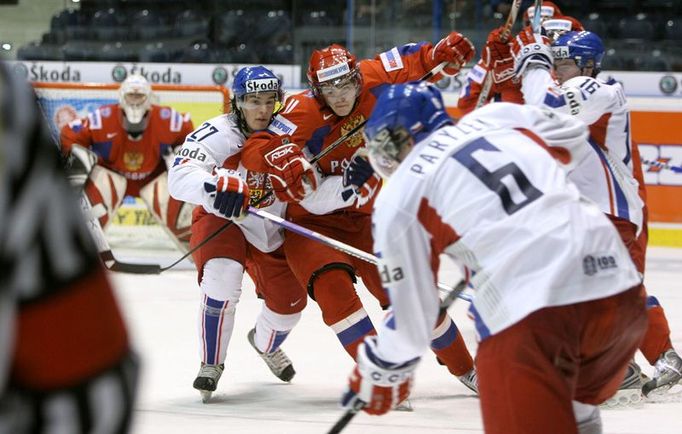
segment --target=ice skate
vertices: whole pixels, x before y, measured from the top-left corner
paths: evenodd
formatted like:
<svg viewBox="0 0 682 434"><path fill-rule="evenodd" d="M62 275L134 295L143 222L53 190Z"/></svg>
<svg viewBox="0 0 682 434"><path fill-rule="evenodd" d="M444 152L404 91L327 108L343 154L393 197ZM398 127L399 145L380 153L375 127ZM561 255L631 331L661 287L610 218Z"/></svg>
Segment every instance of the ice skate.
<svg viewBox="0 0 682 434"><path fill-rule="evenodd" d="M280 348L271 353L263 353L256 347L254 338L255 336L255 329L251 329L248 334L248 340L251 345L265 362L273 374L281 380L285 382L290 382L296 373L293 366L292 362Z"/></svg>
<svg viewBox="0 0 682 434"><path fill-rule="evenodd" d="M457 377L464 385L478 395L477 379L477 375L476 370L473 368L465 374Z"/></svg>
<svg viewBox="0 0 682 434"><path fill-rule="evenodd" d="M202 397L202 402L206 403L210 400L212 393L216 390L218 382L224 370L224 364L214 365L206 364L202 362L201 367L193 384L193 387L199 391Z"/></svg>
<svg viewBox="0 0 682 434"><path fill-rule="evenodd" d="M641 404L643 400L642 391L642 387L645 381L648 381L648 377L641 373L641 368L633 361L631 361L628 366L625 376L618 390L613 396L600 405L604 408L626 407Z"/></svg>
<svg viewBox="0 0 682 434"><path fill-rule="evenodd" d="M655 364L655 372L653 378L645 383L642 387L642 392L645 397L650 398L662 395L669 390L675 385L679 383L682 378L682 360L674 349L670 349L661 354Z"/></svg>

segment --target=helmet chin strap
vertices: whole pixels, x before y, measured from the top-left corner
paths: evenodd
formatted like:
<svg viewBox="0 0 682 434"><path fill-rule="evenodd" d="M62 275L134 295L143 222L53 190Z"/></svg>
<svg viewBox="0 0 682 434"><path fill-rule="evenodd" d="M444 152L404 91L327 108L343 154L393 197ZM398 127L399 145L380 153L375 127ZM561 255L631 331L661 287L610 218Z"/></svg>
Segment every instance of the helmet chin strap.
<svg viewBox="0 0 682 434"><path fill-rule="evenodd" d="M122 114L123 120L123 124L124 128L128 134L132 138L137 139L143 133L147 126L149 117L147 112L143 117L141 121L137 123L131 123L125 115L124 113Z"/></svg>

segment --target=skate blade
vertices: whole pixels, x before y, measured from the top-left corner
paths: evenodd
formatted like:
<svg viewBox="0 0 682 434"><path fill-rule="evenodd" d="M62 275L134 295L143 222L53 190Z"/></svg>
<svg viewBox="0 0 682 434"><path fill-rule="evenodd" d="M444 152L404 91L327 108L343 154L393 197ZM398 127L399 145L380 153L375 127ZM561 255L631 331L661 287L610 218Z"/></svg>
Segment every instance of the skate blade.
<svg viewBox="0 0 682 434"><path fill-rule="evenodd" d="M678 384L674 385L668 385L660 387L649 392L646 398L646 402L651 403L673 403L682 402L682 384Z"/></svg>
<svg viewBox="0 0 682 434"><path fill-rule="evenodd" d="M398 404L394 409L394 411L409 412L415 411L414 410L411 403L409 399L405 399L405 400Z"/></svg>
<svg viewBox="0 0 682 434"><path fill-rule="evenodd" d="M203 403L205 404L208 403L211 397L213 392L209 391L200 391L202 402Z"/></svg>
<svg viewBox="0 0 682 434"><path fill-rule="evenodd" d="M613 409L624 408L641 407L645 401L640 389L621 389L616 392L616 394L600 405L600 408L605 409Z"/></svg>

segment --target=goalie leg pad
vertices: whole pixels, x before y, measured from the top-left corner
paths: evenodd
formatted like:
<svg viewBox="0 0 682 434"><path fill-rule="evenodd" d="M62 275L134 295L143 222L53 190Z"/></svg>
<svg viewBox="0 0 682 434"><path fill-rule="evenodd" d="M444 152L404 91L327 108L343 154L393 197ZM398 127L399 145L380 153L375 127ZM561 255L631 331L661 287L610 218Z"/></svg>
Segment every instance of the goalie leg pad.
<svg viewBox="0 0 682 434"><path fill-rule="evenodd" d="M186 250L191 234L192 213L194 205L179 201L170 196L168 189L168 172L164 172L140 188L140 197L147 206L150 211L155 218L171 237L181 250Z"/></svg>
<svg viewBox="0 0 682 434"><path fill-rule="evenodd" d="M97 165L93 167L88 179L85 184L84 189L85 194L91 205L93 216L98 219L103 229L109 223L122 202L124 197L127 186L127 181L125 177L115 172Z"/></svg>
<svg viewBox="0 0 682 434"><path fill-rule="evenodd" d="M213 365L224 363L227 350L234 326L236 307L241 295L241 285L243 273L242 265L230 259L222 258L210 259L204 267L200 288L203 297L200 306L198 322L198 327L200 347L199 351L202 362Z"/></svg>

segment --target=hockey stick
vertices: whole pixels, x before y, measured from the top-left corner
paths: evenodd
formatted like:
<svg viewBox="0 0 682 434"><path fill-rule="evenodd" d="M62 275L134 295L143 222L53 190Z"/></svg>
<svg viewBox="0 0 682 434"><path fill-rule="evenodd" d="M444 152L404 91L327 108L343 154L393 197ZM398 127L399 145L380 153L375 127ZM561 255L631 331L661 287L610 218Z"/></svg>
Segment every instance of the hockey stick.
<svg viewBox="0 0 682 434"><path fill-rule="evenodd" d="M280 226L297 234L326 245L332 248L362 260L371 264L377 265L378 263L376 256L332 238L306 228L263 210L252 207L249 207L248 212L250 214L271 221ZM438 289L445 292L450 292L451 288L443 283L437 283ZM471 302L471 298L462 294L458 294L459 298Z"/></svg>
<svg viewBox="0 0 682 434"><path fill-rule="evenodd" d="M512 28L516 20L521 3L521 0L515 0L512 5L510 11L504 26L504 29L500 36L500 42L507 42ZM479 108L485 104L489 96L493 81L493 74L490 70L486 70L486 73L481 91L478 99L475 108Z"/></svg>
<svg viewBox="0 0 682 434"><path fill-rule="evenodd" d="M347 409L344 413L328 432L328 434L339 434L363 408L367 404L361 400L356 400L354 403L352 408ZM462 293L468 285L465 279L459 281L457 285L453 288L447 288L448 292L441 302L439 309L439 315L445 313L457 298L464 298Z"/></svg>
<svg viewBox="0 0 682 434"><path fill-rule="evenodd" d="M357 133L363 128L368 120L364 120L333 142L326 148L321 151L309 161L311 165L316 163L322 158L328 154L344 142ZM217 229L211 234L177 260L168 266L161 268L159 272L166 271L179 263L224 231L234 222L230 220ZM420 78L420 81L427 80L441 72L447 64L447 62L442 62ZM270 190L251 206L256 206L273 194L273 190Z"/></svg>
<svg viewBox="0 0 682 434"><path fill-rule="evenodd" d="M682 167L656 161L645 159L641 159L641 163L644 165L656 167L660 169L670 170L674 172L675 173L682 173Z"/></svg>
<svg viewBox="0 0 682 434"><path fill-rule="evenodd" d="M162 271L158 264L140 264L123 262L116 259L107 241L102 228L97 217L92 214L92 207L84 191L81 191L79 203L80 201L81 210L89 227L89 231L97 247L100 258L105 267L110 271L131 273L136 274L158 274Z"/></svg>

